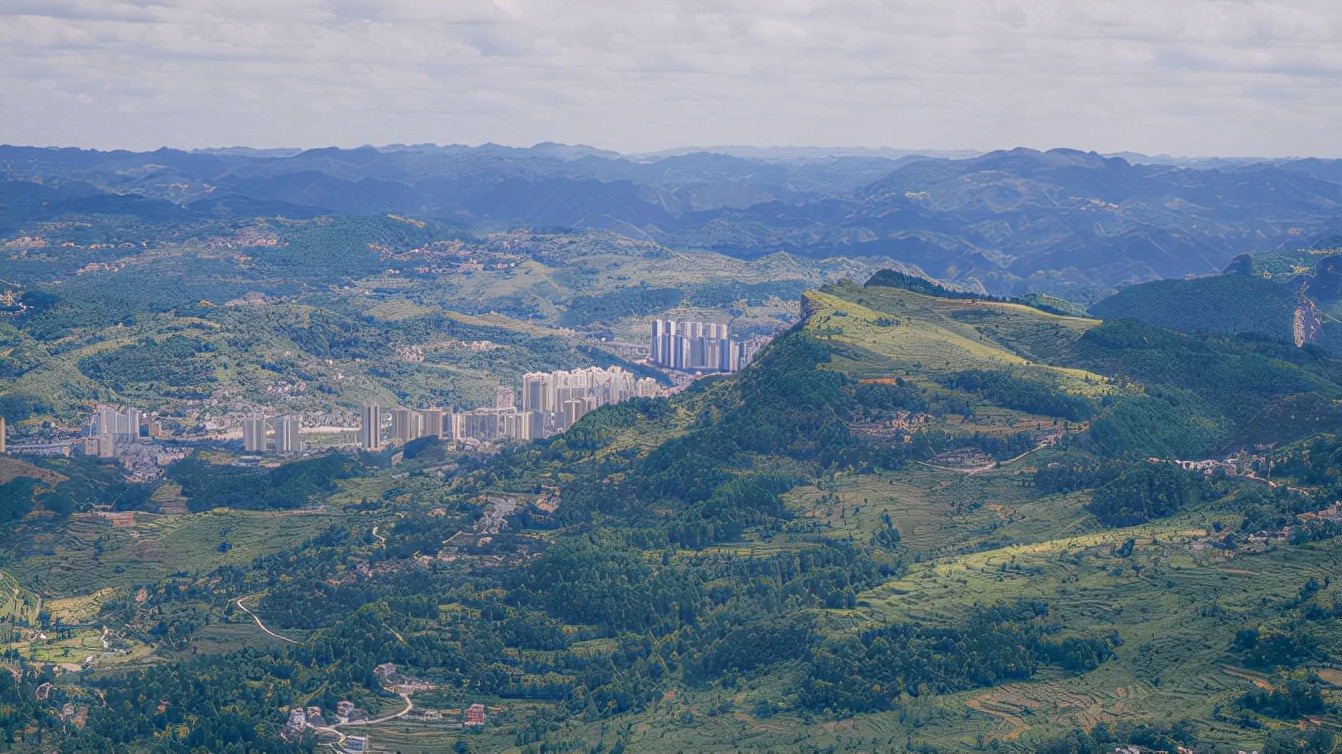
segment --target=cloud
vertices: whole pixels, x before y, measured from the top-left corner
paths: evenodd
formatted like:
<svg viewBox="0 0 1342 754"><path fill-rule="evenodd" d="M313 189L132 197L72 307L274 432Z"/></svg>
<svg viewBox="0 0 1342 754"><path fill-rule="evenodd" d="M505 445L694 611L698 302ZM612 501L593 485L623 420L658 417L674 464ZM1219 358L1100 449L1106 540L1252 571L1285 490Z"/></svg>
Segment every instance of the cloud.
<svg viewBox="0 0 1342 754"><path fill-rule="evenodd" d="M1331 135L1342 115L1342 7L1331 0L1035 1L930 0L804 2L800 0L689 0L648 2L529 0L262 0L137 2L88 0L8 0L0 9L0 142L109 147L402 143L579 142L625 150L650 150L690 144L804 144L946 148L1053 147L1181 153L1342 155L1342 143Z"/></svg>

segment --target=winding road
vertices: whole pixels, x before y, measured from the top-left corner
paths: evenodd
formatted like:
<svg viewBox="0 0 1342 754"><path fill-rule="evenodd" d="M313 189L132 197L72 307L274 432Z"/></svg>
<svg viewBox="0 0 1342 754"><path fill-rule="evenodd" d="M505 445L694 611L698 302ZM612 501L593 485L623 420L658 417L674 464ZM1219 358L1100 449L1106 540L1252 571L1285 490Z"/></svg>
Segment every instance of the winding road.
<svg viewBox="0 0 1342 754"><path fill-rule="evenodd" d="M414 705L408 693L397 694L405 703L406 707L397 713L372 720L351 721L320 727L307 724L308 728L318 732L326 731L339 737L337 743L343 743L347 736L337 729L343 727L367 727L404 717L414 710ZM258 628L268 635L272 637L291 644L299 645L300 642L274 632L263 623L258 616L250 611L243 602L244 597L234 601L238 608L252 618ZM397 633L397 639L401 638Z"/></svg>
<svg viewBox="0 0 1342 754"><path fill-rule="evenodd" d="M330 727L334 728L342 726L370 726L406 716L415 708L409 694L403 693L397 694L405 701L406 705L405 709L397 713L374 720L358 721L353 721L345 723L339 723Z"/></svg>
<svg viewBox="0 0 1342 754"><path fill-rule="evenodd" d="M337 736L338 740L331 745L334 750L336 744L343 744L347 738L346 734L339 730L340 727L365 727L386 722L406 716L415 708L408 694L402 693L398 695L406 702L406 706L401 712L373 720L349 721L326 726L316 726L309 724L306 727L318 733L325 732Z"/></svg>
<svg viewBox="0 0 1342 754"><path fill-rule="evenodd" d="M274 632L264 625L260 619L243 604L243 598L236 599L236 605L245 613L251 617L262 631L270 636L291 644L299 645L299 642Z"/></svg>
<svg viewBox="0 0 1342 754"><path fill-rule="evenodd" d="M936 465L916 460L912 462L930 469L973 475L1010 465L1037 451L1054 446L1055 442L1045 442L1013 458L1001 461L997 461L977 467L952 467Z"/></svg>

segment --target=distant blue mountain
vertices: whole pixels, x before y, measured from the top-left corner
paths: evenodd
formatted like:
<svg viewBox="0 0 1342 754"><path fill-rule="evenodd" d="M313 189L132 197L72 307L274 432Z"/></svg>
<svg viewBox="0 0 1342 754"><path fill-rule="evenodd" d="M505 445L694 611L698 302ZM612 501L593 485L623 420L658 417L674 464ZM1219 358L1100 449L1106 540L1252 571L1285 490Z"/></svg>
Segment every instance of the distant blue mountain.
<svg viewBox="0 0 1342 754"><path fill-rule="evenodd" d="M1129 283L1220 270L1238 253L1261 251L1337 233L1342 226L1342 160L1140 160L1062 149L1044 152L1018 149L957 158L864 150L758 150L686 151L629 157L588 147L546 143L530 148L414 145L356 149L159 151L144 153L1 146L0 230L9 231L66 214L107 213L165 222L189 218L394 213L444 221L474 232L525 226L609 229L673 246L754 257L782 250L804 256L886 256L921 267L934 276L1010 294L1045 291L1082 298Z"/></svg>

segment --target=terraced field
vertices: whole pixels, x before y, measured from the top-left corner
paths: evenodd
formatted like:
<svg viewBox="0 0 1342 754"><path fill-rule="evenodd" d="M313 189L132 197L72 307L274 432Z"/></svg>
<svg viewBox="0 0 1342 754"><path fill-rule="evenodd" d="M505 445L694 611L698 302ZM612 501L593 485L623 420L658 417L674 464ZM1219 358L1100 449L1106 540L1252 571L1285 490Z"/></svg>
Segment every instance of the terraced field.
<svg viewBox="0 0 1342 754"><path fill-rule="evenodd" d="M10 574L0 570L0 622L15 622L22 621L30 623L35 623L42 604L41 597L21 587L18 581Z"/></svg>
<svg viewBox="0 0 1342 754"><path fill-rule="evenodd" d="M1197 549L1206 513L1153 524L1096 532L940 558L913 566L908 575L859 596L872 622L914 619L954 622L961 611L972 605L1024 598L1048 601L1078 632L1116 630L1123 640L1116 659L1083 676L1016 685L984 693L963 695L965 706L999 720L990 737L1012 740L1022 733L1021 708L1030 708L1030 726L1037 728L1040 715L1054 724L1073 725L1128 716L1173 721L1183 716L1213 720L1212 709L1263 683L1264 676L1237 666L1228 653L1235 632L1246 625L1270 624L1279 617L1278 598L1296 593L1312 576L1321 581L1342 566L1342 553L1329 546L1309 546L1238 555ZM1252 742L1243 729L1221 724L1213 733L1229 742ZM1124 558L1115 553L1128 537L1137 540L1132 556Z"/></svg>

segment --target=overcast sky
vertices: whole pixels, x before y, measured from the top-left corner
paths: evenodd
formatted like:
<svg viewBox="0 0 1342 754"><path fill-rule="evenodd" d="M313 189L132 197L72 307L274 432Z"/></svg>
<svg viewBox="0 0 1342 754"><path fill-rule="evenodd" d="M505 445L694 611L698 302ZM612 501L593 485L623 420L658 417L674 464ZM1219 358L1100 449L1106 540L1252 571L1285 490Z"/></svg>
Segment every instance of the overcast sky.
<svg viewBox="0 0 1342 754"><path fill-rule="evenodd" d="M0 0L0 143L142 149L239 145L262 147L422 143L580 143L629 152L693 145L804 145L986 150L1019 146L1195 155L1342 156L1342 8L1340 0L1039 0L759 1L304 0Z"/></svg>

